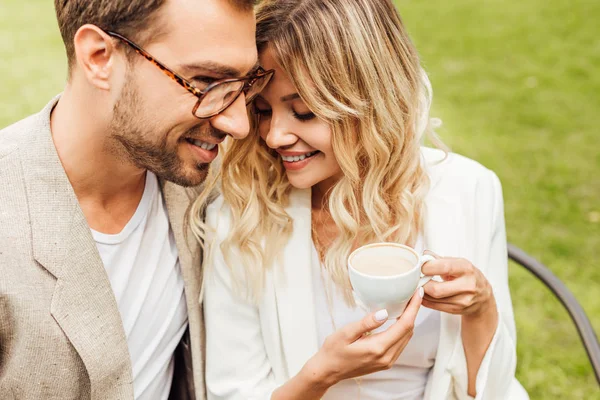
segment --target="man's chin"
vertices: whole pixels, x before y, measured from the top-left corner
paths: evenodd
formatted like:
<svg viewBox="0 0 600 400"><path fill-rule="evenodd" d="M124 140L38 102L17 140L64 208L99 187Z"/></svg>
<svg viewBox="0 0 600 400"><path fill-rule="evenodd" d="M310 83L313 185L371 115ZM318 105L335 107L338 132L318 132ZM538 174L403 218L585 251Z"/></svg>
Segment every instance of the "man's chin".
<svg viewBox="0 0 600 400"><path fill-rule="evenodd" d="M186 168L185 171L175 171L168 173L156 173L157 176L162 179L173 183L183 187L194 187L204 183L208 174L210 164L199 164L194 167L190 168Z"/></svg>

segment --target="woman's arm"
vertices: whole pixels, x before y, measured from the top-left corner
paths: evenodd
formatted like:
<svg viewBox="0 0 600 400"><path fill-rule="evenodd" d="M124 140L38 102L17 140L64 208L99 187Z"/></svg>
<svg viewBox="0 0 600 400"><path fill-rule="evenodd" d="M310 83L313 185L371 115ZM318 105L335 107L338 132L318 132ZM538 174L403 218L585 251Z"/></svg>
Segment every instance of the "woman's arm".
<svg viewBox="0 0 600 400"><path fill-rule="evenodd" d="M456 258L441 258L436 256L436 260L428 262L423 268L423 273L430 275L440 275L445 282L437 282L433 281L424 286L427 296L423 302L426 307L453 314L462 315L461 332L468 373L468 394L474 397L476 393L476 381L479 368L482 362L497 329L498 317L494 295L490 284L482 272L467 260Z"/></svg>
<svg viewBox="0 0 600 400"><path fill-rule="evenodd" d="M461 335L466 359L468 376L468 387L467 391L470 396L476 397L476 387L477 375L482 362L497 329L498 321L498 315L494 298L492 296L489 304L481 313L466 315L462 315Z"/></svg>
<svg viewBox="0 0 600 400"><path fill-rule="evenodd" d="M425 286L426 295L423 305L449 313L461 315L461 344L464 360L453 360L453 365L465 362L465 373L455 377L461 393L457 393L462 400L467 395L481 399L506 398L513 382L516 362L515 335L514 320L508 285L508 268L501 185L495 174L491 172L479 183L477 204L489 204L487 211L483 210L478 224L479 242L477 251L482 255L476 261L481 270L466 260L462 259L443 258L426 264L423 269L426 274L438 274L444 276L445 283L432 282ZM493 373L493 379L487 379ZM457 351L455 357L462 353Z"/></svg>
<svg viewBox="0 0 600 400"><path fill-rule="evenodd" d="M327 391L336 382L325 382L317 371L310 371L313 369L305 365L305 367L301 372L275 391L270 400L319 400L324 396Z"/></svg>

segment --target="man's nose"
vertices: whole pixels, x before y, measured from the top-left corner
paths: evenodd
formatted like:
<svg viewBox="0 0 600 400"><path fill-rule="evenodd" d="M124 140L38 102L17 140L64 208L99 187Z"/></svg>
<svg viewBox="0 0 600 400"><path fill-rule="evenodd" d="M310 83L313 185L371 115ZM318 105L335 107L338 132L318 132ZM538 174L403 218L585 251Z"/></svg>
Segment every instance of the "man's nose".
<svg viewBox="0 0 600 400"><path fill-rule="evenodd" d="M211 118L211 125L216 129L230 135L235 139L243 139L248 136L250 128L244 93L241 93L238 97L229 107L219 114Z"/></svg>

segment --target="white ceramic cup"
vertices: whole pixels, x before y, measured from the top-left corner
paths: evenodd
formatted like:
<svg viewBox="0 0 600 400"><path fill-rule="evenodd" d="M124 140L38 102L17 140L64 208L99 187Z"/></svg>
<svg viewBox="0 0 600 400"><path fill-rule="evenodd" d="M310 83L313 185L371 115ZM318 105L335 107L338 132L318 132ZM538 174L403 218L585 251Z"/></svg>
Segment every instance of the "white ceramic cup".
<svg viewBox="0 0 600 400"><path fill-rule="evenodd" d="M351 253L348 259L348 269L350 281L352 285L355 299L358 305L372 312L384 309L388 310L388 319L398 318L404 311L410 299L419 287L423 286L434 277L422 275L421 268L423 264L435 258L429 255L420 255L412 248L404 245L393 243L376 243L363 246ZM352 264L354 257L361 257L361 263L365 263L365 259L382 257L407 261L412 265L411 269L400 274L383 276L373 275L356 270Z"/></svg>

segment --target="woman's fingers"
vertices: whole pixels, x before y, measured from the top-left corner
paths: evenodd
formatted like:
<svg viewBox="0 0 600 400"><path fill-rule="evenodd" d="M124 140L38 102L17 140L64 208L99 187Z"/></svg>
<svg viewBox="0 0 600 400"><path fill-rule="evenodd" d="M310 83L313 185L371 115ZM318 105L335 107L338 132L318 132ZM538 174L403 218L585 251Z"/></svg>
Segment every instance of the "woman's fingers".
<svg viewBox="0 0 600 400"><path fill-rule="evenodd" d="M408 321L414 323L415 320L421 305L422 299L424 295L424 291L420 287L414 294L411 299L409 303L403 313L398 319L398 322Z"/></svg>
<svg viewBox="0 0 600 400"><path fill-rule="evenodd" d="M422 267L422 273L429 276L438 275L442 277L458 277L469 271L470 263L466 260L462 259L440 258L425 263Z"/></svg>
<svg viewBox="0 0 600 400"><path fill-rule="evenodd" d="M489 299L493 297L493 292L490 287L489 289L477 290L460 293L453 296L437 299L426 294L423 300L423 306L440 311L453 314L468 315L479 310L489 304Z"/></svg>
<svg viewBox="0 0 600 400"><path fill-rule="evenodd" d="M444 299L463 294L474 294L477 288L476 283L471 281L468 277L463 276L454 280L439 282L431 280L424 286L424 288L426 299Z"/></svg>
<svg viewBox="0 0 600 400"><path fill-rule="evenodd" d="M436 298L426 295L423 301L423 303L427 302L429 304L453 304L464 307L467 307L473 304L477 299L476 295L469 293L460 293L453 296L442 298Z"/></svg>
<svg viewBox="0 0 600 400"><path fill-rule="evenodd" d="M465 259L451 258L444 258L430 261L422 266L422 273L429 275L439 275L444 278L444 282L429 281L424 287L426 293L423 303L425 307L452 314L467 315L478 311L489 303L489 299L493 298L493 290L482 272Z"/></svg>
<svg viewBox="0 0 600 400"><path fill-rule="evenodd" d="M465 311L465 307L457 304L437 302L432 301L425 299L423 301L423 306L431 309L450 314L462 315Z"/></svg>
<svg viewBox="0 0 600 400"><path fill-rule="evenodd" d="M323 358L334 365L331 369L336 370L342 379L364 375L389 368L393 365L408 343L413 333L414 323L424 295L423 290L418 290L411 299L404 312L392 326L383 332L365 336L365 334L383 325L388 319L388 314L385 309L368 315L361 320L347 325L328 337L319 352Z"/></svg>
<svg viewBox="0 0 600 400"><path fill-rule="evenodd" d="M343 327L340 332L344 337L347 343L352 343L361 338L365 334L372 331L385 323L388 318L388 311L384 309L369 314L360 320L349 324Z"/></svg>
<svg viewBox="0 0 600 400"><path fill-rule="evenodd" d="M404 312L393 325L384 331L365 338L355 344L359 345L360 351L365 353L364 360L368 360L371 366L378 370L387 369L393 365L406 346L413 335L414 323L422 301L423 300L418 290L412 298Z"/></svg>
<svg viewBox="0 0 600 400"><path fill-rule="evenodd" d="M410 301L403 313L393 325L389 327L386 331L381 333L380 335L384 343L389 347L391 347L402 338L406 336L411 337L414 329L414 324L423 299L420 294L425 294L420 287L410 300Z"/></svg>

